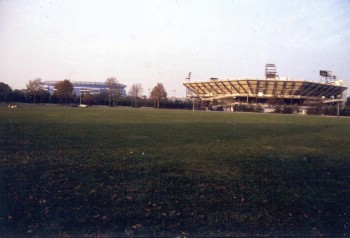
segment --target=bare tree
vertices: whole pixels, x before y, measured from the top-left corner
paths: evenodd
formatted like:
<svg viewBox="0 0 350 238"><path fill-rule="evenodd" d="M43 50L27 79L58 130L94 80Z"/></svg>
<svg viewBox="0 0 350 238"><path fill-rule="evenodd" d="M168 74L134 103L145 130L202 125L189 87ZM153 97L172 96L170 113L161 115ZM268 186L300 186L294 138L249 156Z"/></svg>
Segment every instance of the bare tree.
<svg viewBox="0 0 350 238"><path fill-rule="evenodd" d="M108 93L108 103L110 107L111 105L111 100L113 103L113 107L115 104L115 99L119 97L119 93L118 82L115 77L111 77L106 79L105 83L107 87Z"/></svg>
<svg viewBox="0 0 350 238"><path fill-rule="evenodd" d="M73 84L69 81L71 80L66 79L65 80L57 82L54 87L55 87L55 93L59 98L60 96L61 100L67 103L72 96L73 91L74 89Z"/></svg>
<svg viewBox="0 0 350 238"><path fill-rule="evenodd" d="M44 90L44 89L41 83L41 79L39 78L37 78L33 80L29 80L28 84L26 85L27 87L28 94L33 96L34 100L34 104L36 101L36 99L38 95L43 94Z"/></svg>
<svg viewBox="0 0 350 238"><path fill-rule="evenodd" d="M156 106L158 109L160 105L160 101L167 98L167 92L166 92L164 87L162 83L157 83L157 84L152 90L150 96L150 98L156 102Z"/></svg>
<svg viewBox="0 0 350 238"><path fill-rule="evenodd" d="M133 84L130 90L129 91L129 95L134 98L134 105L132 106L137 107L137 98L141 97L142 91L143 93L143 88L141 84L137 83L138 84Z"/></svg>

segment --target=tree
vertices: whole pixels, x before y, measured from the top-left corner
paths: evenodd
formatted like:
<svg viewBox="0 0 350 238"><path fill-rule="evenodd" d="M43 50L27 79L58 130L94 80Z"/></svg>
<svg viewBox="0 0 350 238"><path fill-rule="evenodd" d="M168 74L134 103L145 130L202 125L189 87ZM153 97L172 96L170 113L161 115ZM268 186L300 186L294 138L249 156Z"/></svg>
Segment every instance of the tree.
<svg viewBox="0 0 350 238"><path fill-rule="evenodd" d="M0 102L2 98L4 100L2 101L7 101L8 97L11 95L12 91L12 90L10 86L2 82L0 82Z"/></svg>
<svg viewBox="0 0 350 238"><path fill-rule="evenodd" d="M55 87L55 93L60 99L61 97L61 102L63 102L63 100L66 104L72 96L73 91L74 89L73 84L69 81L71 80L66 79L65 80L57 82L54 87Z"/></svg>
<svg viewBox="0 0 350 238"><path fill-rule="evenodd" d="M141 95L143 91L142 85L138 83L137 84L133 84L130 90L129 89L129 94L134 100L134 105L132 106L137 107L137 98L141 97Z"/></svg>
<svg viewBox="0 0 350 238"><path fill-rule="evenodd" d="M157 83L157 85L152 89L150 97L152 97L150 98L156 102L156 106L158 109L160 105L160 101L167 98L167 92L166 92L162 83Z"/></svg>
<svg viewBox="0 0 350 238"><path fill-rule="evenodd" d="M88 105L92 105L93 103L93 95L90 94L90 93L86 93L82 95L81 99L82 103Z"/></svg>
<svg viewBox="0 0 350 238"><path fill-rule="evenodd" d="M23 91L19 90L15 89L17 90L14 90L13 95L13 101L18 102L24 102L25 100L25 95Z"/></svg>
<svg viewBox="0 0 350 238"><path fill-rule="evenodd" d="M44 93L44 89L41 83L41 79L39 78L37 78L33 80L29 80L28 84L27 85L26 84L27 88L28 95L32 95L33 97L33 101L35 104L37 96Z"/></svg>
<svg viewBox="0 0 350 238"><path fill-rule="evenodd" d="M346 103L345 104L346 106L350 106L350 97L347 97Z"/></svg>
<svg viewBox="0 0 350 238"><path fill-rule="evenodd" d="M104 105L108 104L108 96L107 92L100 92L102 93L93 95L93 104L100 105Z"/></svg>
<svg viewBox="0 0 350 238"><path fill-rule="evenodd" d="M118 81L113 77L106 79L105 83L107 87L108 93L108 105L111 106L111 100L113 103L113 107L115 104L115 99L120 96L119 95Z"/></svg>

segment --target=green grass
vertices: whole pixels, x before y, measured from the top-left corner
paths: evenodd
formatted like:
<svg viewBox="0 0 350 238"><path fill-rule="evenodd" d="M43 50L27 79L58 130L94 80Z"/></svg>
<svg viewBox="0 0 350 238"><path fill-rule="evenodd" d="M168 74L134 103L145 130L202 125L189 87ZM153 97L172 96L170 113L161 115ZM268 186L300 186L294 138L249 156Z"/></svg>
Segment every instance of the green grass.
<svg viewBox="0 0 350 238"><path fill-rule="evenodd" d="M146 236L210 236L283 235L327 235L350 236L350 118L217 112L108 108L70 108L59 106L24 106L14 110L2 106L0 111L0 226L3 234L16 235L67 235Z"/></svg>

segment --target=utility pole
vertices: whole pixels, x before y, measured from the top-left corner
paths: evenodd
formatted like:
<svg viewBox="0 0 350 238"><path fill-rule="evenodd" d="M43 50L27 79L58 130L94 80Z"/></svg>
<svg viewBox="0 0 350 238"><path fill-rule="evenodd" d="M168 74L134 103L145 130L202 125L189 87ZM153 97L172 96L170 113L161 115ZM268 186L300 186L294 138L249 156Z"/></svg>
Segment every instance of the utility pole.
<svg viewBox="0 0 350 238"><path fill-rule="evenodd" d="M194 98L192 95L192 103L193 107L192 110L195 111Z"/></svg>
<svg viewBox="0 0 350 238"><path fill-rule="evenodd" d="M80 92L80 106L82 102L82 92Z"/></svg>
<svg viewBox="0 0 350 238"><path fill-rule="evenodd" d="M187 88L186 96L189 97L187 96L192 95L190 96L192 99L192 108L193 112L195 110L194 99L193 91L188 89ZM187 78L186 76L186 81L189 83L191 79L191 73L190 71Z"/></svg>
<svg viewBox="0 0 350 238"><path fill-rule="evenodd" d="M337 100L338 98L337 103L337 116L339 119L340 105L340 95L337 95Z"/></svg>

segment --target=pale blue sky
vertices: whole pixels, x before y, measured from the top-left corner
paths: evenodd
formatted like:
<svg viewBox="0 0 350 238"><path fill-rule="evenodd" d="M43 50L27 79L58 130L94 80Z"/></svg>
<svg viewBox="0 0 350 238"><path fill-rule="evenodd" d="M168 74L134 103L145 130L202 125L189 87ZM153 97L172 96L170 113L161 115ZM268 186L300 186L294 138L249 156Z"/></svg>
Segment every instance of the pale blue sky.
<svg viewBox="0 0 350 238"><path fill-rule="evenodd" d="M14 89L23 89L29 80L39 77L43 80L69 80L103 81L107 78L113 76L128 86L127 90L135 83L142 83L145 95L158 82L162 82L170 95L185 96L185 89L182 85L187 74L192 71L192 81L202 81L214 76L224 79L242 77L264 77L264 67L266 63L275 63L280 76L319 81L319 69L331 70L341 79L350 80L350 1L346 0L269 0L112 0L108 1L70 0L51 1L39 0L0 0L0 81L7 83Z"/></svg>

